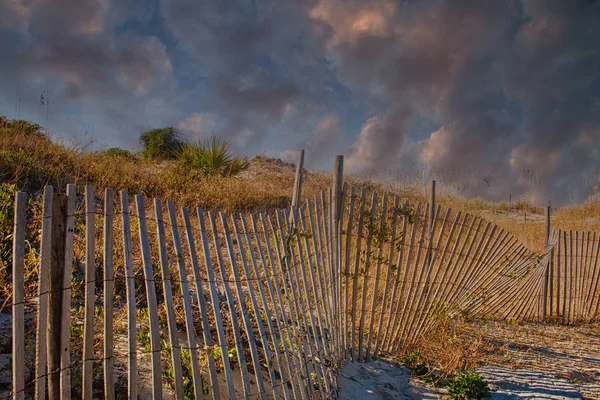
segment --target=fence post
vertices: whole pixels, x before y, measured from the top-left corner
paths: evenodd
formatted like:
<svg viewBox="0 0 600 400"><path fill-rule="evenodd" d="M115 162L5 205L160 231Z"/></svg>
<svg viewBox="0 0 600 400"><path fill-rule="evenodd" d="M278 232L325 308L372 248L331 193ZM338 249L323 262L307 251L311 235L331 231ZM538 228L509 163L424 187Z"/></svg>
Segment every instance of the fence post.
<svg viewBox="0 0 600 400"><path fill-rule="evenodd" d="M545 320L547 316L548 302L548 289L550 278L549 272L552 261L552 257L550 257L546 266L544 277L543 298L542 319ZM550 218L551 214L551 208L548 204L545 209L545 225L544 229L545 243L546 254L550 250L549 247L551 224Z"/></svg>
<svg viewBox="0 0 600 400"><path fill-rule="evenodd" d="M302 148L299 153L298 161L297 163L293 191L291 207L295 210L300 203L301 193L301 189L303 177L302 175L304 162L304 156L305 152Z"/></svg>
<svg viewBox="0 0 600 400"><path fill-rule="evenodd" d="M429 244L427 248L426 259L426 265L429 266L431 262L432 258L432 250L433 238L434 232L433 232L435 225L434 223L437 216L436 213L436 197L435 193L436 187L436 181L432 179L431 183L430 200L430 218L427 222L427 228L429 240Z"/></svg>
<svg viewBox="0 0 600 400"><path fill-rule="evenodd" d="M333 267L332 284L334 304L334 309L337 314L337 326L338 344L341 343L341 334L342 326L341 291L341 266L339 249L340 241L341 210L342 204L343 170L343 155L336 155L334 159L333 182L333 190L332 229L333 236L332 245L332 265Z"/></svg>
<svg viewBox="0 0 600 400"><path fill-rule="evenodd" d="M435 214L436 206L436 193L435 195L436 187L436 181L432 179L431 183L430 202L430 207L431 211L430 215L429 228L430 235L434 234L433 233L432 230L436 216Z"/></svg>
<svg viewBox="0 0 600 400"><path fill-rule="evenodd" d="M48 313L48 333L47 338L49 379L48 380L48 398L52 400L61 398L60 382L61 372L61 334L62 294L64 273L66 233L67 213L67 195L55 193L53 200L51 252L49 292ZM39 310L43 312L46 310Z"/></svg>

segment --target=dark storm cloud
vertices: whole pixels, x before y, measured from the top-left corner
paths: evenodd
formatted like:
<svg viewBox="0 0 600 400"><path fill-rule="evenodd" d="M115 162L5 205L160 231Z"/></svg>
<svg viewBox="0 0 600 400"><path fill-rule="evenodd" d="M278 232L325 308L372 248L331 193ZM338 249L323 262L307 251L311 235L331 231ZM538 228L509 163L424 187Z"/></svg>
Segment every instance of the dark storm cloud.
<svg viewBox="0 0 600 400"><path fill-rule="evenodd" d="M202 77L209 76L214 78L213 83L207 89L215 101L202 111L220 115L222 122L219 133L227 136L245 150L263 151L270 140L286 141L290 144L305 140L316 127L307 128L302 124L309 119L316 121L334 110L336 105L329 104L325 95L327 77L334 75L327 69L322 46L313 32L308 18L309 2L243 1L232 0L221 2L185 0L165 0L163 4L166 26L178 41L177 47L185 51L190 67L186 72L192 76ZM292 127L303 131L301 140Z"/></svg>
<svg viewBox="0 0 600 400"><path fill-rule="evenodd" d="M508 194L528 196L540 203L551 197L555 203L599 191L598 168L600 153L600 2L549 0L462 1L328 0L299 1L249 0L203 1L191 0L118 1L114 0L7 0L0 3L0 49L5 57L0 67L0 108L10 116L14 113L16 80L20 81L25 116L39 116L38 94L50 84L53 128L74 138L92 128L105 144L135 147L140 130L173 124L193 139L215 133L229 137L236 148L251 153L265 150L293 159L293 149L306 148L308 166L329 166L333 153L346 153L348 166L357 172L425 169L449 187L460 186L465 194L504 199Z"/></svg>
<svg viewBox="0 0 600 400"><path fill-rule="evenodd" d="M297 98L299 91L294 85L287 84L277 85L263 85L248 88L238 87L228 84L224 84L220 88L221 97L226 104L232 106L236 111L253 114L266 121L279 121L283 115L287 106Z"/></svg>
<svg viewBox="0 0 600 400"><path fill-rule="evenodd" d="M50 86L50 127L66 138L89 141L94 131L94 141L110 144L120 144L130 147L137 144L136 135L141 127L148 128L153 117L142 111L155 102L164 103L162 96L167 95L172 85L170 75L172 66L164 44L157 38L151 35L140 36L133 32L126 31L115 33L114 26L117 20L109 0L89 0L81 1L63 0L59 2L46 0L36 1L11 0L2 5L4 11L12 13L13 25L1 21L5 30L1 38L3 44L15 55L1 68L9 72L2 77L2 88L11 88L10 92L3 92L4 99L14 94L15 80L20 79L23 108L22 117L37 120L39 94ZM91 132L88 136L80 137L86 132Z"/></svg>
<svg viewBox="0 0 600 400"><path fill-rule="evenodd" d="M383 99L392 107L410 109L413 114L428 117L443 127L421 142L423 160L433 172L442 175L450 170L479 171L464 178L471 193L499 198L511 192L524 193L539 201L550 196L557 200L564 200L564 195L553 185L553 181L566 182L566 177L585 173L596 168L598 161L598 86L600 82L600 4L580 1L468 2L403 2L381 1L341 2L324 0L312 9L311 16L329 27L325 31L330 57L336 61L340 79L355 87L367 90L372 96ZM407 124L399 124L392 130L385 123L378 126L366 123L361 134L392 144L372 150L372 140L357 144L356 163L368 169L370 158L374 162L401 153L396 147L406 135Z"/></svg>

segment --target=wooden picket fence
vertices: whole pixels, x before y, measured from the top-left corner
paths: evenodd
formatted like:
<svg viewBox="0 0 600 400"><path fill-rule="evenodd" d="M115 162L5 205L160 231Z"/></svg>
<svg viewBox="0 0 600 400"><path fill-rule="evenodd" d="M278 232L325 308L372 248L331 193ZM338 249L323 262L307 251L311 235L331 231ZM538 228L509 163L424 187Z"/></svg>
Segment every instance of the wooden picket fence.
<svg viewBox="0 0 600 400"><path fill-rule="evenodd" d="M597 321L600 312L599 291L600 269L598 264L600 249L600 236L595 232L578 232L558 230L552 230L556 237L556 242L552 248L552 255L548 268L548 276L546 280L546 300L544 316L549 319L559 321L563 323L574 323L586 321Z"/></svg>
<svg viewBox="0 0 600 400"><path fill-rule="evenodd" d="M100 196L87 186L81 199L74 185L68 185L66 194L55 193L52 187L45 188L41 226L41 248L37 280L25 275L25 238L32 225L24 193L16 193L13 256L13 361L13 398L155 398L171 396L178 398L337 398L339 368L348 360L363 362L379 356L394 355L414 345L443 319L461 315L473 318L541 321L556 318L565 324L598 318L598 259L600 244L596 234L563 232L547 226L547 247L541 255L528 249L510 233L476 216L436 206L434 189L429 204L410 204L397 197L382 196L342 183L342 158L336 158L333 188L300 205L301 178L294 184L294 203L290 209L248 215L175 208L173 202L155 199L150 209L140 194L131 202L127 193L108 189ZM26 297L26 285L37 286L37 295Z"/></svg>

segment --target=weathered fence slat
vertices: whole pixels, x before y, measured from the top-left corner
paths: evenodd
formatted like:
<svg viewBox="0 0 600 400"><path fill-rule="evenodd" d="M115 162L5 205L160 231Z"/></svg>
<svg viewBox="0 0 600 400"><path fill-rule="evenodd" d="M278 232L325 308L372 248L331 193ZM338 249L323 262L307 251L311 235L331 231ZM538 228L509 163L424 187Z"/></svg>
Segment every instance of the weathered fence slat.
<svg viewBox="0 0 600 400"><path fill-rule="evenodd" d="M305 153L304 149L300 149L298 157L298 162L296 166L295 178L294 182L291 207L293 209L297 208L300 204L301 192L303 177L304 157Z"/></svg>
<svg viewBox="0 0 600 400"><path fill-rule="evenodd" d="M12 297L12 316L13 320L12 329L12 355L13 399L20 400L24 399L25 381L25 338L24 305L24 262L26 219L26 203L27 195L23 192L15 192L14 207L13 252L12 253L13 260L12 273L13 296Z"/></svg>
<svg viewBox="0 0 600 400"><path fill-rule="evenodd" d="M47 341L46 337L47 333L48 299L49 269L50 271L51 249L52 217L53 195L54 191L52 186L46 186L44 190L43 204L43 214L39 274L38 299L36 336L35 391L35 398L46 398L47 350Z"/></svg>
<svg viewBox="0 0 600 400"><path fill-rule="evenodd" d="M562 320L563 324L567 323L568 319L567 318L567 305L568 301L567 297L568 283L568 277L569 269L568 271L567 238L567 232L562 230L563 238L563 282L563 301Z"/></svg>
<svg viewBox="0 0 600 400"><path fill-rule="evenodd" d="M50 279L49 283L48 324L47 330L48 366L48 399L58 399L61 395L60 390L61 346L61 330L62 294L64 274L66 230L67 208L67 197L63 194L55 193L53 197L52 240L52 245L50 269L49 275Z"/></svg>
<svg viewBox="0 0 600 400"><path fill-rule="evenodd" d="M127 191L120 191L123 244L123 248L127 298L128 346L128 398L137 399L137 328L135 276L133 265L133 256L129 206L129 197Z"/></svg>
<svg viewBox="0 0 600 400"><path fill-rule="evenodd" d="M64 275L63 284L61 320L61 342L60 347L62 351L61 358L61 398L66 399L71 399L71 354L70 349L71 331L70 333L71 313L72 291L73 251L75 219L76 185L67 184L67 215L65 245Z"/></svg>
<svg viewBox="0 0 600 400"><path fill-rule="evenodd" d="M556 253L556 313L557 317L563 315L561 305L561 299L564 301L561 297L561 245L562 231L558 229L558 239Z"/></svg>
<svg viewBox="0 0 600 400"><path fill-rule="evenodd" d="M83 354L82 378L83 382L83 399L93 399L93 357L94 337L95 291L96 277L95 254L95 201L94 188L90 186L86 186L85 191L85 216L86 238L85 275L84 323Z"/></svg>
<svg viewBox="0 0 600 400"><path fill-rule="evenodd" d="M104 216L104 261L103 266L104 278L103 293L104 297L103 301L104 311L104 373L105 399L110 400L114 399L115 394L114 365L113 316L114 275L113 270L113 215L114 211L113 194L113 189L105 189Z"/></svg>
<svg viewBox="0 0 600 400"><path fill-rule="evenodd" d="M148 308L149 320L149 330L151 350L152 368L152 395L154 400L158 400L162 399L161 364L161 355L159 325L156 287L151 254L147 223L144 204L144 199L142 195L135 195L139 232L140 244L145 282L146 296Z"/></svg>
<svg viewBox="0 0 600 400"><path fill-rule="evenodd" d="M568 302L567 319L567 323L572 323L572 314L574 310L573 300L574 298L574 271L576 268L574 265L574 260L576 263L576 258L574 257L573 246L573 232L571 229L569 232L569 248L568 271L567 275L569 280L569 293ZM575 243L575 249L577 249L577 243Z"/></svg>
<svg viewBox="0 0 600 400"><path fill-rule="evenodd" d="M355 191L353 186L350 190L348 215L347 219L345 248L344 261L344 272L343 277L344 281L342 285L342 295L344 303L344 308L342 325L343 333L344 359L346 358L349 352L349 338L348 327L349 305L350 260L351 254L351 247L353 232L354 213L355 201ZM309 201L307 208L309 211L309 219L310 215L311 206ZM312 231L312 221L310 221L311 229ZM318 259L316 263L318 266Z"/></svg>

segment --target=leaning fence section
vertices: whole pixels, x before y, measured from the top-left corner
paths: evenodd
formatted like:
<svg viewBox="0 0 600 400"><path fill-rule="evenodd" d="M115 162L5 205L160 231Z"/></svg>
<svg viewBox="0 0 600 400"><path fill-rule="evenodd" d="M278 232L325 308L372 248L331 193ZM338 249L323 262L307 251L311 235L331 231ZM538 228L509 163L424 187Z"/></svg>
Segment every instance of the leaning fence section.
<svg viewBox="0 0 600 400"><path fill-rule="evenodd" d="M326 196L310 203L310 207L256 214L225 214L202 210L176 209L173 203L155 199L150 205L140 194L131 198L126 192L97 194L88 186L80 198L72 185L64 196L48 186L44 193L39 264L33 267L25 263L24 250L26 233L38 224L27 211L25 193L16 193L13 263L13 397L85 398L145 397L159 399L167 395L179 398L334 398L342 352L337 347L339 332L333 300L336 288L331 203Z"/></svg>
<svg viewBox="0 0 600 400"><path fill-rule="evenodd" d="M342 282L344 297L344 347L350 358L361 361L383 353L395 353L414 344L440 321L459 314L472 318L534 320L543 319L542 308L544 301L544 278L551 255L551 250L539 255L527 249L510 233L489 222L469 214L424 204L411 205L398 198L382 197L351 189L346 207L347 213L342 241L345 245ZM551 244L556 243L558 235L553 234Z"/></svg>
<svg viewBox="0 0 600 400"><path fill-rule="evenodd" d="M164 398L336 398L339 368L345 360L364 361L383 355L394 355L416 344L442 321L459 315L469 318L542 321L552 319L567 323L596 319L600 306L598 296L600 237L586 232L566 232L548 227L546 246L541 254L528 249L510 233L482 218L436 205L434 194L429 203L411 204L400 198L346 185L341 181L341 160L337 161L333 188L301 203L299 184L292 208L261 213L227 213L177 207L171 202L110 190L98 194L89 186L81 194L70 184L65 194L46 186L41 211L28 207L25 193L15 194L12 270L12 398ZM39 257L32 257L25 244L39 236Z"/></svg>

